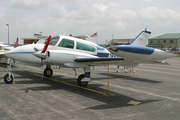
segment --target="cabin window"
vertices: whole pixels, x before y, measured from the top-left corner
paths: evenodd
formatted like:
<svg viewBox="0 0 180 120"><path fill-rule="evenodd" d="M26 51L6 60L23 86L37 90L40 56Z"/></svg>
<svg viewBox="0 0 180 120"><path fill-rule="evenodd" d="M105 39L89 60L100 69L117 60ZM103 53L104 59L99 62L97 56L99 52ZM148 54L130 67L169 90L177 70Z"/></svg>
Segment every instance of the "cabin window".
<svg viewBox="0 0 180 120"><path fill-rule="evenodd" d="M55 45L58 41L60 37L59 36L55 36L51 38L49 45Z"/></svg>
<svg viewBox="0 0 180 120"><path fill-rule="evenodd" d="M174 41L172 40L170 40L170 43L174 43Z"/></svg>
<svg viewBox="0 0 180 120"><path fill-rule="evenodd" d="M77 41L76 49L88 51L94 52L95 50L95 48L91 46L78 42Z"/></svg>
<svg viewBox="0 0 180 120"><path fill-rule="evenodd" d="M150 43L153 43L153 40L151 40Z"/></svg>
<svg viewBox="0 0 180 120"><path fill-rule="evenodd" d="M57 46L61 47L72 48L74 48L74 41L72 40L66 39L62 39L59 45Z"/></svg>
<svg viewBox="0 0 180 120"><path fill-rule="evenodd" d="M166 43L166 40L164 40L164 43Z"/></svg>

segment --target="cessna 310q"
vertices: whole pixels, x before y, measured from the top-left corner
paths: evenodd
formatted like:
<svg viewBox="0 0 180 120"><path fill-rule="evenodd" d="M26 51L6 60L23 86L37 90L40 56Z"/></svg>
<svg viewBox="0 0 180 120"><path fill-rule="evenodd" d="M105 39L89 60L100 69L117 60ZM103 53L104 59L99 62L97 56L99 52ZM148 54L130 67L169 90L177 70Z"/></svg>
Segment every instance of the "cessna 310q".
<svg viewBox="0 0 180 120"><path fill-rule="evenodd" d="M127 53L125 58L123 58L115 56L109 52L106 48L101 47L96 44L92 42L83 40L76 38L68 36L61 35L59 36L49 37L45 43L45 45L43 44L32 44L18 47L7 52L7 53L4 54L9 57L8 64L10 64L7 71L8 72L4 77L4 81L7 83L12 83L14 79L13 75L10 71L11 62L11 58L15 60L33 65L39 66L46 65L46 67L44 70L44 76L49 77L51 77L53 73L52 68L51 70L51 65L57 65L61 67L76 68L83 68L85 73L80 75L79 76L77 80L78 85L82 86L86 86L90 80L90 67L93 66L98 66L110 64L113 64L121 66L129 66L133 67L139 65L140 61L138 62L130 60L125 60L126 57L133 55L132 53L129 54ZM145 30L140 33L131 44L136 46L136 40L138 40L147 41L151 33ZM171 55L165 55L167 56L162 55L163 59L168 58L173 56ZM159 51L153 51L157 54L158 54ZM144 59L142 57L138 59ZM150 54L145 54L146 56ZM131 50L131 48L128 49Z"/></svg>

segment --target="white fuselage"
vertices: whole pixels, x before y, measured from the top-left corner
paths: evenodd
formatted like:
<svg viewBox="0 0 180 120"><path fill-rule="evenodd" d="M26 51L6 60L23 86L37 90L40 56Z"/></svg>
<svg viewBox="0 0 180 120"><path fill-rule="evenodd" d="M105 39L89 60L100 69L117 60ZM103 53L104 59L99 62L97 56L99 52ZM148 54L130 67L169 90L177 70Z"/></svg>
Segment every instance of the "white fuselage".
<svg viewBox="0 0 180 120"><path fill-rule="evenodd" d="M46 54L50 54L44 59L44 64L55 65L57 65L67 67L83 67L88 65L84 63L78 63L74 61L77 58L89 58L110 57L122 57L126 59L126 61L136 61L136 63L152 63L156 61L162 60L175 56L174 54L164 52L164 51L159 50L152 48L140 46L129 45L113 46L108 48L108 50L104 48L99 46L96 44L92 42L79 39L67 36L56 36L51 39L50 44L48 47ZM21 62L41 65L41 59L34 55L32 54L37 53L37 51L41 52L44 46L45 45L41 43L39 44L33 44L22 46L20 46L5 53L5 55L14 59Z"/></svg>
<svg viewBox="0 0 180 120"><path fill-rule="evenodd" d="M44 60L45 64L56 65L64 66L69 67L73 66L71 63L74 63L74 59L77 58L84 58L103 57L107 57L111 56L111 53L106 49L97 45L98 44L92 43L92 42L66 36L59 36L59 39L57 40L55 45L49 45L47 51L50 52L50 57L48 57ZM32 54L38 51L35 50L38 50L39 52L43 50L44 44L40 43L41 44L32 44L21 46L18 47L7 52L5 55L14 59L15 60L26 63L35 64L41 64L41 59L40 59ZM75 43L74 44L73 48L68 48L59 46L62 40L68 40L66 39L71 40ZM77 43L82 44L88 45L81 49L82 48L76 48L78 47ZM92 51L88 50L88 48L86 47L91 47ZM80 66L83 66L77 63L74 66L75 66L79 65ZM86 50L83 50L84 49Z"/></svg>

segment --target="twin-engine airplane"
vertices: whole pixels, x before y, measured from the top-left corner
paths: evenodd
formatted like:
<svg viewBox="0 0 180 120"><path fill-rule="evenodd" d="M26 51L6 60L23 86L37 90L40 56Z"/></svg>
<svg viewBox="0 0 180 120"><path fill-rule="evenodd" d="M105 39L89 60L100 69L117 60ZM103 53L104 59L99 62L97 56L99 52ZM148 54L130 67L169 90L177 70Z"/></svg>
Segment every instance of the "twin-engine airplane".
<svg viewBox="0 0 180 120"><path fill-rule="evenodd" d="M46 65L46 68L44 70L44 76L49 77L51 77L53 73L52 68L51 70L51 65L57 65L61 67L76 68L83 68L85 73L80 75L79 76L77 80L78 85L82 86L86 86L90 80L90 67L92 66L96 66L107 65L112 64L122 66L133 67L139 65L141 62L141 60L144 61L145 57L148 57L147 61L148 63L148 58L150 63L155 63L153 62L157 60L154 56L152 58L150 52L149 54L149 49L151 49L151 52L159 57L158 61L159 60L166 59L174 56L173 54L165 53L167 52L158 51L152 48L142 47L136 48L136 51L140 51L135 53L136 55L132 52L134 49L134 45L138 45L139 42L147 41L151 33L151 32L145 30L140 33L131 43L131 45L127 46L126 50L128 50L131 52L126 52L126 55L123 59L122 57L118 57L110 53L107 49L103 48L92 42L83 40L76 38L68 36L55 36L51 38L51 36L50 35L48 39L46 39L45 45L41 43L21 46L11 50L4 54L10 58L8 61L9 66L11 66L11 58L15 60L33 65L38 66ZM10 70L7 70L8 73L4 76L4 81L7 83L12 83L14 79L14 77ZM110 47L109 49L116 50L114 51L120 50L115 47L116 49ZM148 52L147 54L141 54L144 50ZM134 61L138 56L138 61ZM128 59L126 60L125 58L131 58L132 55L132 59ZM130 47L132 44L132 48Z"/></svg>

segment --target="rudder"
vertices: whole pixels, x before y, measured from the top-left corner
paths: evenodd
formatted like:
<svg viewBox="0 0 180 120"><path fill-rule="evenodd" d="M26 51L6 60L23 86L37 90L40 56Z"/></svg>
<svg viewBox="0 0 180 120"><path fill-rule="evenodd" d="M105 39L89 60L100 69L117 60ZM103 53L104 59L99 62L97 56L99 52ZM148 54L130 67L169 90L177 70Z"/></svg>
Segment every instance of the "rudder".
<svg viewBox="0 0 180 120"><path fill-rule="evenodd" d="M129 45L143 46L146 46L148 44L148 40L150 36L151 32L146 30L146 29L140 33Z"/></svg>

